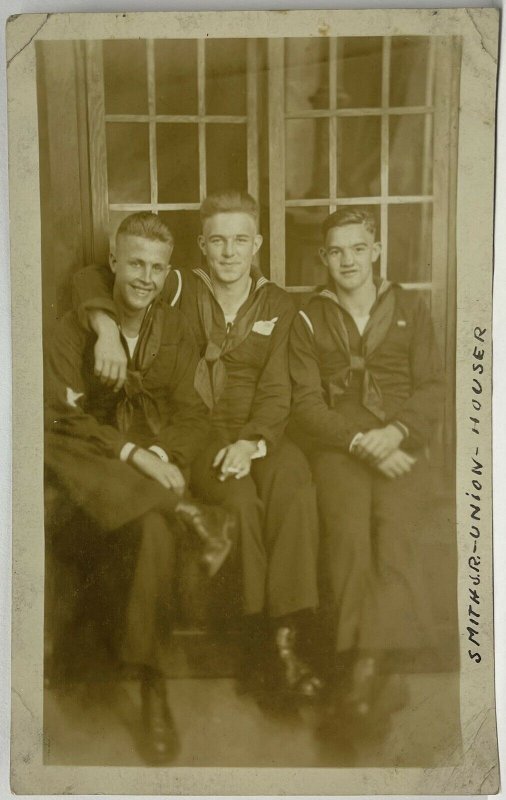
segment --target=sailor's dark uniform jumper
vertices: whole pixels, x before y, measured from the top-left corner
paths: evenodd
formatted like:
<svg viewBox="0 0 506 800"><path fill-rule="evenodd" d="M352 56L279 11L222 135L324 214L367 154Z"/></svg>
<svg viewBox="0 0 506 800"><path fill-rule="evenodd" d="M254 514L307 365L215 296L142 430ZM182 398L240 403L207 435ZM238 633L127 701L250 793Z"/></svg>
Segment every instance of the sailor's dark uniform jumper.
<svg viewBox="0 0 506 800"><path fill-rule="evenodd" d="M313 474L316 482L322 531L322 561L326 567L335 619L336 646L339 652L355 650L374 652L422 647L432 642L419 563L419 545L426 533L426 512L430 504L429 471L425 450L440 415L443 386L442 374L429 313L419 295L383 281L377 288L377 298L362 336L330 287L315 293L294 321L290 339L290 367L293 383L294 423L311 441ZM399 423L408 434L400 446L417 458L410 473L392 480L349 453L355 435L391 423Z"/></svg>

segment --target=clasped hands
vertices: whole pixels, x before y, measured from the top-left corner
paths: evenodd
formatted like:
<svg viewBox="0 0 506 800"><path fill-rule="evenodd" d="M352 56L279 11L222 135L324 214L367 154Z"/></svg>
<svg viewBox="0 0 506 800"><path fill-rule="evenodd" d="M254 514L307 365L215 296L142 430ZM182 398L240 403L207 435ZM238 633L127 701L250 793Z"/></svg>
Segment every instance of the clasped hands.
<svg viewBox="0 0 506 800"><path fill-rule="evenodd" d="M410 471L416 460L411 455L400 449L400 445L404 437L400 430L394 425L388 425L383 428L373 429L364 434L356 443L353 448L353 454L359 458L366 461L388 478L396 478Z"/></svg>

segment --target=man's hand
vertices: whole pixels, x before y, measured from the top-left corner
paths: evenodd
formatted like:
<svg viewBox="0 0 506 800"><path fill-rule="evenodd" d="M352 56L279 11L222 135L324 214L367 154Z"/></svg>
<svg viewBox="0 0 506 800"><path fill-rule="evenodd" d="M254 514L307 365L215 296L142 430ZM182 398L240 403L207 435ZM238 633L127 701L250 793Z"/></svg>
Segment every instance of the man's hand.
<svg viewBox="0 0 506 800"><path fill-rule="evenodd" d="M97 334L97 339L94 350L95 360L94 374L99 377L102 383L113 388L115 392L119 391L125 383L128 359L121 341L118 327L115 321L104 311L94 310L89 312L89 325Z"/></svg>
<svg viewBox="0 0 506 800"><path fill-rule="evenodd" d="M168 489L172 489L178 496L182 496L185 488L185 479L178 467L174 464L164 462L156 455L142 448L138 448L133 454L131 458L131 463L145 475L157 481L163 486Z"/></svg>
<svg viewBox="0 0 506 800"><path fill-rule="evenodd" d="M373 429L364 434L358 441L353 449L353 454L375 465L386 458L392 453L398 449L404 437L400 430L394 425L388 425L383 428Z"/></svg>
<svg viewBox="0 0 506 800"><path fill-rule="evenodd" d="M233 476L237 479L242 478L249 474L251 467L251 462L252 456L257 452L257 446L256 442L245 440L238 440L238 441L221 449L214 458L213 465L214 468L220 467L219 481L224 481Z"/></svg>
<svg viewBox="0 0 506 800"><path fill-rule="evenodd" d="M392 479L408 473L412 468L416 461L417 460L407 453L399 449L397 449L386 458L379 462L375 465L376 469L382 473L386 477Z"/></svg>

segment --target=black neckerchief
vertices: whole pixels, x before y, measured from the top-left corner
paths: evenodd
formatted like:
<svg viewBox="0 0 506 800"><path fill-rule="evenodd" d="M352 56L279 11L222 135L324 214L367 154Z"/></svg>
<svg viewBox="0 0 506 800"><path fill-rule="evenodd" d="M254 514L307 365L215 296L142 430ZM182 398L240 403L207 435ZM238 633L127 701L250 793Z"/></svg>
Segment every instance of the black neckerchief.
<svg viewBox="0 0 506 800"><path fill-rule="evenodd" d="M348 332L343 313L349 313L342 305L332 287L328 286L319 291L317 296L333 302L334 313L327 313L324 303L323 313L326 325L339 348L346 357L348 363L340 372L335 381L329 382L329 398L332 406L350 385L353 371L362 373L362 405L382 421L386 419L381 390L368 366L373 355L384 340L391 325L395 311L395 294L392 290L394 285L384 280L375 282L377 289L377 297L371 308L369 319L362 335L362 352L360 356L351 354Z"/></svg>
<svg viewBox="0 0 506 800"><path fill-rule="evenodd" d="M158 296L147 310L141 325L138 342L134 354L132 368L127 368L127 377L123 389L123 394L116 407L116 418L119 430L123 432L128 431L132 423L135 407L140 407L144 414L147 424L155 436L160 432L160 418L157 405L150 392L145 389L143 382L143 378L158 354L163 334L164 320L164 303Z"/></svg>
<svg viewBox="0 0 506 800"><path fill-rule="evenodd" d="M226 369L222 359L224 355L238 347L249 335L264 307L267 299L267 293L261 290L270 282L257 271L251 271L252 283L249 295L239 310L233 324L228 326L222 331L217 331L213 317L213 304L217 305L223 314L221 307L216 299L211 279L208 273L201 269L194 269L194 274L200 279L197 284L197 301L199 313L206 340L206 351L197 366L194 383L195 388L207 407L211 409L217 404L225 388L227 377Z"/></svg>

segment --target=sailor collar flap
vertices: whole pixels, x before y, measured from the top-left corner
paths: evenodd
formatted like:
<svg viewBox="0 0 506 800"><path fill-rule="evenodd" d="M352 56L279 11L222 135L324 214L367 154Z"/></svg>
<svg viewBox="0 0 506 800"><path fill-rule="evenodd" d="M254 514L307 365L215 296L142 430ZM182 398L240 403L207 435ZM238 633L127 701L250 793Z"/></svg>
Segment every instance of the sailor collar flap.
<svg viewBox="0 0 506 800"><path fill-rule="evenodd" d="M255 293L264 286L269 284L271 282L261 274L259 270L254 269L251 271L252 283L250 295ZM197 276L203 282L214 297L215 295L214 289L210 275L202 268L196 268L192 270L193 274Z"/></svg>
<svg viewBox="0 0 506 800"><path fill-rule="evenodd" d="M377 297L371 309L371 315L382 298L386 293L391 291L394 287L398 287L398 284L389 281L385 279L375 279L374 284L377 290ZM343 310L345 310L339 300L338 296L332 289L329 284L317 290L317 291L313 297L321 297L329 299L339 306Z"/></svg>

